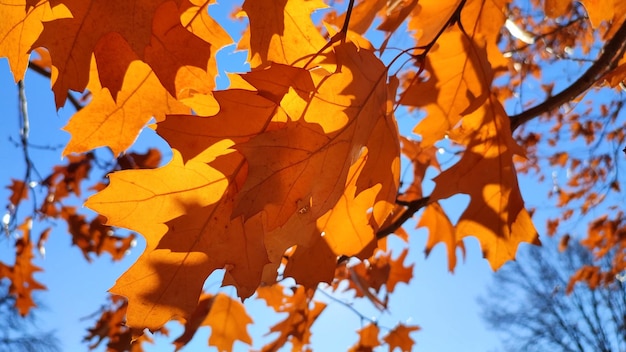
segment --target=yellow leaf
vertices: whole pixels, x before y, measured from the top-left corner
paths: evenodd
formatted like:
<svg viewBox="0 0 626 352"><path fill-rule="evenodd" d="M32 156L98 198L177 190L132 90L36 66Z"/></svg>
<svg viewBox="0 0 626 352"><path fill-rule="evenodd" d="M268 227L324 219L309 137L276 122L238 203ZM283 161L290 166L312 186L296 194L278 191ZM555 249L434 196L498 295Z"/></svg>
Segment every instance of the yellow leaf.
<svg viewBox="0 0 626 352"><path fill-rule="evenodd" d="M326 43L319 30L312 21L310 16L313 11L327 7L321 0L300 0L260 1L248 0L244 2L243 9L249 18L250 26L240 41L238 49L249 49L249 62L252 67L264 66L272 62L303 67Z"/></svg>
<svg viewBox="0 0 626 352"><path fill-rule="evenodd" d="M133 144L139 133L153 117L158 121L162 120L166 114L189 112L188 108L175 100L162 86L150 68L145 64L139 61L133 61L129 67L116 100L111 95L109 89L101 87L95 61L92 66L90 81L88 88L92 93L92 100L85 107L74 114L64 129L71 134L71 138L64 150L62 155L85 152L103 146L108 146L115 155L119 155Z"/></svg>
<svg viewBox="0 0 626 352"><path fill-rule="evenodd" d="M425 149L445 136L448 131L455 127L462 117L474 111L484 103L489 93L488 88L493 77L484 47L479 43L470 41L457 27L452 27L440 36L440 45L428 54L425 66L431 77L425 83L419 82L410 86L402 95L401 102L408 105L423 107L428 115L415 127L414 132L422 136L421 144Z"/></svg>
<svg viewBox="0 0 626 352"><path fill-rule="evenodd" d="M32 7L28 6L25 0L8 0L0 2L0 13L2 13L2 19L0 22L0 57L7 57L14 78L16 82L22 80L25 72L28 66L30 53L33 45L43 29L42 21L49 21L60 18L69 17L70 15L65 6L59 4L52 7L48 1L40 1Z"/></svg>

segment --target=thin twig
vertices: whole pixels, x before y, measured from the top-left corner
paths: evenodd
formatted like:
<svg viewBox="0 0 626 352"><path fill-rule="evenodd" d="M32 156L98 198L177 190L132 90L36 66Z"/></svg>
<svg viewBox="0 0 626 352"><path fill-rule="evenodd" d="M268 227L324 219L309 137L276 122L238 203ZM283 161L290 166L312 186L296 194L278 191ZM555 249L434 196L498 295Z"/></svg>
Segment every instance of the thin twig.
<svg viewBox="0 0 626 352"><path fill-rule="evenodd" d="M379 325L377 321L374 319L366 316L360 312L350 304L341 300L322 289L318 287L316 291L322 294L331 300L342 305L347 308L360 318L362 321L366 321L371 323L382 329L390 331L393 329L383 326Z"/></svg>

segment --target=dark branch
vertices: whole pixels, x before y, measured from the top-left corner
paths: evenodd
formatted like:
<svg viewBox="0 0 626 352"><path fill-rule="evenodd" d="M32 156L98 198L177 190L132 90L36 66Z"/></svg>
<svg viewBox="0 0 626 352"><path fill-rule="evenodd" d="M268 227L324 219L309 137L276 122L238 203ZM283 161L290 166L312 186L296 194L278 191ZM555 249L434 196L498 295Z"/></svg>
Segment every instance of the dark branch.
<svg viewBox="0 0 626 352"><path fill-rule="evenodd" d="M428 196L423 198L419 199L406 203L406 208L393 219L392 222L385 227L380 229L376 234L377 239L381 239L393 233L401 227L409 219L418 211L427 205L430 199Z"/></svg>
<svg viewBox="0 0 626 352"><path fill-rule="evenodd" d="M513 131L521 125L542 114L550 112L575 98L586 91L604 75L615 67L626 49L626 21L624 21L618 30L614 35L605 45L600 56L595 62L583 75L567 88L561 92L549 98L542 103L519 114L510 117L511 127Z"/></svg>
<svg viewBox="0 0 626 352"><path fill-rule="evenodd" d="M28 68L45 77L50 79L51 77L51 73L45 69L31 61L30 60ZM81 103L72 95L68 92L68 100L72 105L75 109L77 111L81 110L83 107Z"/></svg>

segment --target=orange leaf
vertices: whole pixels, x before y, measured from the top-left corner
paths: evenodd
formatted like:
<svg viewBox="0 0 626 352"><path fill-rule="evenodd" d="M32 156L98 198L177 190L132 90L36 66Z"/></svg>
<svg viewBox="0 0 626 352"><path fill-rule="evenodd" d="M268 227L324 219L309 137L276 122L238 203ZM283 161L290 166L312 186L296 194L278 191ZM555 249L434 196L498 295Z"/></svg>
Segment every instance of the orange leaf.
<svg viewBox="0 0 626 352"><path fill-rule="evenodd" d="M587 11L589 18L591 23L594 28L598 28L603 21L609 22L613 19L614 11L614 0L581 0L581 2Z"/></svg>
<svg viewBox="0 0 626 352"><path fill-rule="evenodd" d="M356 345L351 347L349 351L360 351L358 352L373 351L374 347L380 346L380 342L378 338L379 330L378 326L372 323L371 323L359 330L359 341Z"/></svg>
<svg viewBox="0 0 626 352"><path fill-rule="evenodd" d="M456 265L456 249L463 246L462 241L457 240L454 227L441 207L436 201L427 206L422 215L418 224L418 227L426 227L429 231L429 237L427 242L425 251L427 257L435 245L441 242L446 245L448 253L448 271L453 272Z"/></svg>
<svg viewBox="0 0 626 352"><path fill-rule="evenodd" d="M372 1L362 0L357 2L355 6L353 7L349 23L348 29L361 35L363 35L368 30L375 18L378 11L382 10L386 6L387 2L386 0L378 0ZM344 13L339 16L336 16L331 22L336 26L340 28L342 27L345 21L346 14Z"/></svg>
<svg viewBox="0 0 626 352"><path fill-rule="evenodd" d="M422 147L421 142L412 140L405 137L400 137L402 144L402 152L411 162L413 169L413 179L411 184L399 198L405 201L414 201L423 198L422 183L424 180L426 171L431 166L440 171L440 167L436 156L437 148L433 146Z"/></svg>
<svg viewBox="0 0 626 352"><path fill-rule="evenodd" d="M545 0L544 5L544 11L547 16L551 18L557 18L561 16L566 15L571 8L572 0Z"/></svg>
<svg viewBox="0 0 626 352"><path fill-rule="evenodd" d="M101 146L109 146L116 156L132 145L141 130L153 116L157 121L163 120L166 113L184 113L190 110L175 100L163 87L150 68L145 64L139 61L133 61L129 67L116 100L111 95L109 89L101 87L96 63L92 63L90 82L88 87L93 96L92 100L87 106L76 113L63 129L73 135L62 154L85 152ZM122 40L117 36L110 36L109 41Z"/></svg>
<svg viewBox="0 0 626 352"><path fill-rule="evenodd" d="M5 278L10 279L9 294L15 298L15 305L18 311L22 316L26 316L32 308L36 306L31 294L35 290L45 290L46 287L34 279L33 274L43 270L31 263L34 257L33 253L33 245L30 236L32 222L32 218L27 218L19 227L22 233L22 237L17 240L15 244L16 250L16 257L14 266L10 266L0 262L0 279Z"/></svg>
<svg viewBox="0 0 626 352"><path fill-rule="evenodd" d="M249 30L245 32L238 45L238 49L249 49L248 61L253 68L267 65L271 62L276 63L292 65L299 67L304 66L313 55L327 43L311 19L311 13L326 6L321 0L273 1L256 1L246 0L243 5L243 9L246 13L250 22Z"/></svg>
<svg viewBox="0 0 626 352"><path fill-rule="evenodd" d="M459 162L435 178L436 185L431 196L432 201L447 198L457 193L469 194L472 200L459 219L456 230L458 239L471 235L476 236L480 241L484 255L494 269L499 268L505 261L514 258L519 242L538 243L538 235L522 200L512 159L514 154L523 155L522 151L511 136L509 121L500 103L493 99L490 103L464 118L457 141L468 146Z"/></svg>
<svg viewBox="0 0 626 352"><path fill-rule="evenodd" d="M201 326L207 326L211 327L211 334L209 338L209 345L214 346L220 351L232 351L234 342L238 340L248 344L253 343L247 331L247 325L253 322L247 314L243 305L239 302L219 292L217 295L205 295L201 298L196 309L190 318L185 323L185 332L178 338L174 342L177 351L189 342L197 330Z"/></svg>
<svg viewBox="0 0 626 352"><path fill-rule="evenodd" d="M56 103L57 107L61 107L66 99L68 90L83 91L89 80L92 55L99 41L109 33L116 33L120 35L138 57L142 57L145 48L149 45L152 34L152 26L155 11L160 5L169 0L159 0L155 1L145 0L130 2L121 0L111 1L98 1L68 0L63 3L71 11L72 17L45 22L43 31L33 46L38 47L44 47L49 50L53 65L52 80Z"/></svg>
<svg viewBox="0 0 626 352"><path fill-rule="evenodd" d="M282 123L274 130L255 136L245 143L238 144L236 148L244 155L249 165L248 177L237 198L235 215L243 214L246 218L264 209L270 229L282 225L296 212L308 206L312 216L319 217L332 208L343 192L350 165L356 160L365 145L370 150L368 143L379 143L386 142L389 147L396 148L398 143L396 135L388 134L385 139L371 140L380 121L388 119L386 105L387 101L386 70L370 51L362 50L357 52L355 47L348 43L335 48L339 61L344 63L341 73L325 76L312 75L313 79L319 82L316 94L304 101L299 94L290 92L281 100L281 106L290 120ZM368 160L368 163L377 162L377 171L382 168L394 170L397 165L397 154L391 153L383 160ZM372 175L365 175L367 182L358 181L361 190L382 182L378 178L389 176L387 171ZM384 201L392 204L395 200L386 193ZM351 91L350 96L337 93ZM366 164L365 168L374 169Z"/></svg>
<svg viewBox="0 0 626 352"><path fill-rule="evenodd" d="M425 82L417 82L409 87L402 95L401 102L407 105L424 107L428 115L415 127L414 132L422 136L421 146L425 148L431 146L460 122L461 117L474 111L484 103L489 95L488 88L493 77L491 66L488 60L484 43L473 42L456 27L451 27L442 34L439 40L440 45L429 53L426 60L425 67L431 77Z"/></svg>
<svg viewBox="0 0 626 352"><path fill-rule="evenodd" d="M25 72L28 66L30 53L33 44L43 30L43 26L42 22L71 16L62 5L52 7L48 1L40 1L32 7L28 6L26 0L8 0L0 2L0 13L2 13L2 21L0 21L0 57L7 57L15 82L22 80Z"/></svg>
<svg viewBox="0 0 626 352"><path fill-rule="evenodd" d="M383 339L389 346L389 351L392 352L398 347L401 351L413 351L414 340L410 338L410 333L421 329L417 326L408 326L400 324L389 332Z"/></svg>
<svg viewBox="0 0 626 352"><path fill-rule="evenodd" d="M273 308L276 312L280 311L285 303L287 297L284 292L284 287L279 284L272 284L274 285L262 286L257 289L257 294L258 298L263 299L269 307Z"/></svg>
<svg viewBox="0 0 626 352"><path fill-rule="evenodd" d="M443 28L462 0L420 0L415 10L408 23L408 29L414 32L419 45L425 45L431 42L436 36L439 31Z"/></svg>
<svg viewBox="0 0 626 352"><path fill-rule="evenodd" d="M213 35L204 40L193 34L182 25L175 1L167 1L157 9L152 26L152 35L150 43L140 57L151 67L161 83L171 95L179 99L189 97L198 94L208 95L215 87L215 77L217 73L217 64L214 57L218 49L230 42L228 35L214 21L211 25L218 28ZM199 7L196 13L208 10L203 7ZM221 46L213 49L214 42ZM211 68L207 72L207 67Z"/></svg>
<svg viewBox="0 0 626 352"><path fill-rule="evenodd" d="M404 261L408 253L408 249L406 247L397 259L393 260L390 257L390 268L389 277L386 283L388 293L390 293L394 291L396 285L401 282L408 284L413 276L413 271L414 263L409 266L404 266Z"/></svg>
<svg viewBox="0 0 626 352"><path fill-rule="evenodd" d="M16 206L23 200L28 199L29 188L23 181L12 179L12 184L6 187L12 192L9 198L9 202L14 206Z"/></svg>
<svg viewBox="0 0 626 352"><path fill-rule="evenodd" d="M228 178L202 161L190 160L184 164L179 153L175 152L172 161L164 167L152 170L128 170L111 175L111 183L107 188L88 200L85 205L107 215L108 223L132 229L139 229L147 241L147 248L135 264L117 282L111 291L129 298L128 319L129 326L157 329L173 316L187 317L195 309L204 280L215 269L226 267L239 282L240 296L250 296L259 283L261 269L267 260L261 237L257 236L258 220L251 220L244 224L240 219L230 220L232 201L219 201L229 185ZM249 254L235 257L230 252ZM119 193L125 195L125 199L120 199Z"/></svg>
<svg viewBox="0 0 626 352"><path fill-rule="evenodd" d="M313 302L311 305L312 290L307 291L301 286L292 289L293 293L291 296L287 296L281 311L288 313L286 318L272 327L268 333L278 332L279 336L272 342L263 347L262 351L276 351L290 341L293 351L302 351L306 345L310 344L311 331L311 327L317 318L325 308L326 304L319 302Z"/></svg>
<svg viewBox="0 0 626 352"><path fill-rule="evenodd" d="M256 91L234 89L214 93L221 107L219 114L208 118L196 116L173 116L159 125L157 131L176 149L172 161L164 167L153 170L131 170L112 174L111 185L85 203L107 217L108 223L142 232L147 241L147 249L134 266L119 279L111 291L129 298L128 325L155 329L174 316L189 317L195 306L204 280L215 269L226 268L223 285L235 285L241 298L250 296L262 281L272 283L285 250L297 246L285 268L285 275L293 274L297 281L313 288L319 281L331 281L338 256L320 236L324 232L343 237L348 245L334 249L356 254L374 245L373 234L366 209L374 208L373 217L380 223L389 215L375 209L379 204L392 205L395 199L398 171L398 142L387 99L386 69L370 51L357 49L351 44L339 44L334 53L343 62L342 71L331 75L277 65L243 76ZM357 203L363 214L348 228L332 221L333 213L350 212L349 206ZM319 265L315 275L311 275L310 257L314 254ZM380 184L390 181L386 194L380 195ZM368 153L381 145L392 150Z"/></svg>

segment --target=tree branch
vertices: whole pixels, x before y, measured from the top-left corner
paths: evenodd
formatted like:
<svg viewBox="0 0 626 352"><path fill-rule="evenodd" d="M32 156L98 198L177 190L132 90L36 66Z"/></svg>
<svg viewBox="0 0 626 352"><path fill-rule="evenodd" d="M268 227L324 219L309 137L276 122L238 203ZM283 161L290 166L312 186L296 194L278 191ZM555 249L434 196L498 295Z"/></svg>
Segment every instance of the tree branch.
<svg viewBox="0 0 626 352"><path fill-rule="evenodd" d="M51 73L45 69L31 61L30 60L28 68L41 75L50 79L51 77ZM69 92L67 98L68 100L72 105L75 109L77 111L81 110L83 107L81 103Z"/></svg>
<svg viewBox="0 0 626 352"><path fill-rule="evenodd" d="M584 74L571 85L561 92L549 98L540 104L516 115L510 116L511 130L513 131L521 125L542 114L550 112L575 98L586 91L604 75L615 67L626 49L626 21L624 21L618 30L614 35L605 45L600 56L589 68Z"/></svg>
<svg viewBox="0 0 626 352"><path fill-rule="evenodd" d="M406 203L406 208L394 218L390 224L385 227L380 229L376 234L377 239L381 239L393 233L401 227L409 219L419 210L427 205L430 199L429 197L425 197Z"/></svg>

